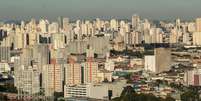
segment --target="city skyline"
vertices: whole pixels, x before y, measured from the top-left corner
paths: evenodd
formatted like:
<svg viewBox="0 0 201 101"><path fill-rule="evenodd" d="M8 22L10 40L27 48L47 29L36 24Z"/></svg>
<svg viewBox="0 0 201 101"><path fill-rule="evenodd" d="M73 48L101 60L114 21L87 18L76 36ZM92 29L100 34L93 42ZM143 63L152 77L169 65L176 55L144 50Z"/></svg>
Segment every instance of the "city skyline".
<svg viewBox="0 0 201 101"><path fill-rule="evenodd" d="M89 19L98 17L100 18L104 18L108 19L112 17L122 19L129 19L133 14L137 14L145 18L156 20L157 19L161 20L174 19L178 18L191 20L192 19L201 16L198 12L201 8L199 5L201 2L200 0L176 0L178 1L172 0L149 0L151 1L143 0L111 0L107 1L103 0L67 0L69 1L61 0L48 0L48 2L45 0L15 0L17 1L9 0L1 0L0 7L1 16L0 17L1 20L26 20L32 18L40 19L41 18L47 18L51 20L55 19L59 16L64 16L75 19L84 18Z"/></svg>
<svg viewBox="0 0 201 101"><path fill-rule="evenodd" d="M95 101L201 101L201 20L201 0L107 0L0 0L0 101Z"/></svg>

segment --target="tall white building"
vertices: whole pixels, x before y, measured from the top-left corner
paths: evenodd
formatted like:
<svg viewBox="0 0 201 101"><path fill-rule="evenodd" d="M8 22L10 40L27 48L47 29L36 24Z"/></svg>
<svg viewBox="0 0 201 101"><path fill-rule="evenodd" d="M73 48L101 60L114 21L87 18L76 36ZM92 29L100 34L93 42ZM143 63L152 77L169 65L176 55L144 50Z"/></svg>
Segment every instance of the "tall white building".
<svg viewBox="0 0 201 101"><path fill-rule="evenodd" d="M149 55L145 56L144 60L145 58L145 65L144 66L145 70L149 71L156 72L156 60L154 55Z"/></svg>
<svg viewBox="0 0 201 101"><path fill-rule="evenodd" d="M179 31L180 30L181 24L181 22L179 18L177 19L176 20L176 27Z"/></svg>
<svg viewBox="0 0 201 101"><path fill-rule="evenodd" d="M22 65L18 67L16 67L15 72L15 80L14 78L15 83L14 81L16 88L17 86L18 92L25 92L29 94L35 94L40 92L40 82L39 73L38 71L34 69L34 65L33 67L31 66L25 67Z"/></svg>
<svg viewBox="0 0 201 101"><path fill-rule="evenodd" d="M96 30L97 28L100 32L101 28L101 20L98 18L96 18L96 25L95 23Z"/></svg>

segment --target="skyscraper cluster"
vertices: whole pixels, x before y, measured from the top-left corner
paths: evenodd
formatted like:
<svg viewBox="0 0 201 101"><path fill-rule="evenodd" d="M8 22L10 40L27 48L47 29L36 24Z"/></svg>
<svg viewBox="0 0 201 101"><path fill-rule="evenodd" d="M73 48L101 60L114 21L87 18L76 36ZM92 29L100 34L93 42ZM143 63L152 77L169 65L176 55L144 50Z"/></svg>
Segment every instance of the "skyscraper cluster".
<svg viewBox="0 0 201 101"><path fill-rule="evenodd" d="M111 51L115 51L117 54L123 51L124 52L130 50L133 52L138 51L144 51L144 45L151 44L158 45L162 45L166 44L175 46L174 45L201 46L201 18L197 18L195 21L189 22L182 21L178 19L174 22L170 22L160 21L156 23L147 19L143 19L137 15L133 15L131 20L120 20L113 18L110 20L105 20L97 18L94 20L80 20L72 21L68 18L59 17L57 21L50 22L46 19L41 19L37 20L33 19L29 21L23 21L19 24L0 24L0 63L14 64L9 68L14 67L14 83L18 90L19 97L23 94L27 95L39 93L43 91L44 96L50 97L54 96L58 93L64 94L64 97L81 96L89 97L98 95L93 95L93 91L102 89L100 85L98 89L91 85L98 85L104 82L112 82L115 78L113 74L115 70L120 71L118 70L131 69L136 66L130 66L130 61L134 61L136 64L143 64L146 71L150 71L156 73L158 73L170 70L171 62L171 48L158 48L154 47L154 54L150 55L146 55L140 59L133 59L134 57L128 56L129 58L122 56L113 56ZM103 91L108 93L108 90L114 90L114 86L110 84L104 87ZM106 96L108 94L103 93L102 96ZM81 92L82 92L86 91L83 96ZM135 60L139 60L139 63L135 62ZM8 68L6 64L5 68Z"/></svg>

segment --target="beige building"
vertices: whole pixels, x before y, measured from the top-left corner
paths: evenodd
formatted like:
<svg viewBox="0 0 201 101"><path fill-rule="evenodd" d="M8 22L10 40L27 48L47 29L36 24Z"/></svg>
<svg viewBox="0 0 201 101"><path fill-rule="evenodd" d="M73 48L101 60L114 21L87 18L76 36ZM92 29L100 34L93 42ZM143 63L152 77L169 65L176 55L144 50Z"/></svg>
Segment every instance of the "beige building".
<svg viewBox="0 0 201 101"><path fill-rule="evenodd" d="M65 39L64 34L60 33L55 33L57 34L52 34L52 38L53 48L56 49L61 48L65 48Z"/></svg>
<svg viewBox="0 0 201 101"><path fill-rule="evenodd" d="M201 39L200 41L201 37L201 32L194 32L193 35L193 45L201 45Z"/></svg>
<svg viewBox="0 0 201 101"><path fill-rule="evenodd" d="M70 85L81 84L81 74L82 76L81 71L81 65L78 63L68 63L70 64L66 64L65 69L65 83L66 85Z"/></svg>
<svg viewBox="0 0 201 101"><path fill-rule="evenodd" d="M145 43L149 43L147 44L154 43L163 43L163 34L164 34L162 30L159 28L152 28L148 30L146 30L144 31L144 35Z"/></svg>
<svg viewBox="0 0 201 101"><path fill-rule="evenodd" d="M171 49L169 48L156 48L154 51L155 56L156 60L156 72L159 73L164 71L168 71L170 69L171 63Z"/></svg>
<svg viewBox="0 0 201 101"><path fill-rule="evenodd" d="M6 63L2 62L4 63L0 62L0 74L3 73L7 73L11 71L11 69L8 63Z"/></svg>
<svg viewBox="0 0 201 101"><path fill-rule="evenodd" d="M135 30L136 29L139 27L140 21L140 16L136 15L133 15L132 18L132 26Z"/></svg>
<svg viewBox="0 0 201 101"><path fill-rule="evenodd" d="M196 21L196 30L197 32L201 32L201 18L197 18Z"/></svg>
<svg viewBox="0 0 201 101"><path fill-rule="evenodd" d="M45 65L43 66L42 79L42 87L44 88L45 92L45 96L54 96L52 95L56 92L61 92L64 90L62 89L63 87L62 83L63 81L62 77L63 79L62 65L58 64L47 64L49 65Z"/></svg>
<svg viewBox="0 0 201 101"><path fill-rule="evenodd" d="M182 32L175 28L173 29L172 29L170 34L169 43L174 44L179 42L179 37L183 36L182 35Z"/></svg>
<svg viewBox="0 0 201 101"><path fill-rule="evenodd" d="M24 43L26 36L25 38L25 34L21 33L17 33L15 34L14 43L15 49L19 49L24 48L25 44L25 41Z"/></svg>
<svg viewBox="0 0 201 101"><path fill-rule="evenodd" d="M139 67L144 65L144 60L140 58L135 58L130 60L130 66L132 67L136 67L134 66L138 67L139 65Z"/></svg>
<svg viewBox="0 0 201 101"><path fill-rule="evenodd" d="M35 33L29 33L28 35L27 33L29 40L28 39L29 43L28 45L32 45L32 46L36 44L37 42L37 34Z"/></svg>
<svg viewBox="0 0 201 101"><path fill-rule="evenodd" d="M84 68L84 82L87 83L97 83L97 77L98 67L98 63L97 62L89 61L82 64L82 65Z"/></svg>
<svg viewBox="0 0 201 101"><path fill-rule="evenodd" d="M118 21L115 19L111 19L110 24L110 28L114 30L117 30L118 26Z"/></svg>
<svg viewBox="0 0 201 101"><path fill-rule="evenodd" d="M106 71L103 70L102 71L98 71L97 76L98 82L101 82L105 81L112 82L112 74L113 72L108 71L104 70Z"/></svg>
<svg viewBox="0 0 201 101"><path fill-rule="evenodd" d="M96 83L98 81L97 78L98 67L98 63L91 61L80 63L74 62L76 61L71 61L70 63L66 65L65 70L66 71L65 74L65 84L70 85L74 85L88 83Z"/></svg>

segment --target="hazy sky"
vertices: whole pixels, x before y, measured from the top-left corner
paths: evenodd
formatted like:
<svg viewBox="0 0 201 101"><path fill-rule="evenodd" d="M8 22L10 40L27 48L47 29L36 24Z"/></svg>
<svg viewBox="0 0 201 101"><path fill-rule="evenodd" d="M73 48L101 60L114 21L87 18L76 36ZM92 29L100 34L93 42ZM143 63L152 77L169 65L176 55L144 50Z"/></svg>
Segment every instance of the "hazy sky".
<svg viewBox="0 0 201 101"><path fill-rule="evenodd" d="M133 14L137 14L145 18L154 19L165 19L178 18L189 19L201 16L201 0L0 0L0 19L29 19L33 17L36 18L44 17L50 19L55 19L59 16L66 16L72 18L80 18L85 17L83 18L96 17L107 17L114 16L120 18L130 18Z"/></svg>

